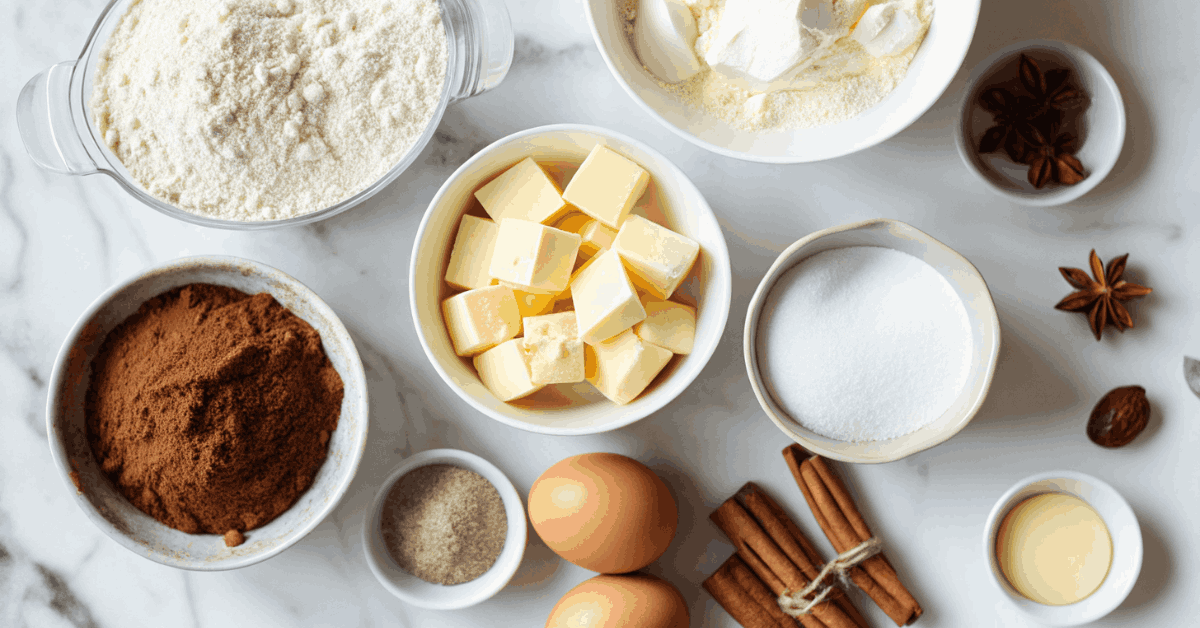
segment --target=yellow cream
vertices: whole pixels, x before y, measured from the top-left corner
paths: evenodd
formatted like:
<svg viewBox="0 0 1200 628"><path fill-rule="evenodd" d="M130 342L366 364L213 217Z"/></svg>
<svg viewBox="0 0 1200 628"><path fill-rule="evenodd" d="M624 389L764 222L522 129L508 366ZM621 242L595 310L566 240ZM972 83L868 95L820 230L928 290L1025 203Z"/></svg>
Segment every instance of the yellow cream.
<svg viewBox="0 0 1200 628"><path fill-rule="evenodd" d="M998 530L996 552L1001 570L1012 585L1020 594L1036 602L1049 605L1065 605L1080 601L1095 592L1106 578L1112 559L1112 543L1109 531L1100 515L1083 500L1073 495L1062 493L1045 493L1027 499L1015 506L1004 518Z"/></svg>

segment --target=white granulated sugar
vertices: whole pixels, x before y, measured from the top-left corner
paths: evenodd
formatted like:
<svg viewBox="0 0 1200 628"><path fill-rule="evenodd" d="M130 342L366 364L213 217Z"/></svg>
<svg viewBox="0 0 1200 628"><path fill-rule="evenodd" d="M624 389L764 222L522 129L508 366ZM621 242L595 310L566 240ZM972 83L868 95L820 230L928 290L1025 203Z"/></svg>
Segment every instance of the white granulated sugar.
<svg viewBox="0 0 1200 628"><path fill-rule="evenodd" d="M894 56L878 58L871 55L851 36L852 28L866 9L879 2L875 0L839 0L832 3L834 26L828 31L838 38L833 44L820 52L821 56L790 80L786 86L775 86L763 91L754 91L730 82L707 67L691 79L682 83L661 85L691 107L707 111L735 127L746 130L783 130L808 128L832 124L853 118L879 103L901 83L932 20L933 12L932 0L904 0L914 8L921 26L920 36L908 50ZM702 59L716 38L721 15L726 5L747 0L685 0L696 19L699 34L694 47Z"/></svg>
<svg viewBox="0 0 1200 628"><path fill-rule="evenodd" d="M250 221L286 219L328 207L366 188L397 163L424 132L440 104L447 67L447 43L438 3L433 0L141 0L133 3L105 44L97 69L90 106L104 139L136 181L153 196L192 213L219 219Z"/></svg>
<svg viewBox="0 0 1200 628"><path fill-rule="evenodd" d="M905 253L880 247L849 247L822 252L804 260L781 275L768 294L760 320L757 339L758 360L768 390L784 411L805 427L824 436L843 441L858 442L887 439L910 433L940 417L951 405L965 385L971 366L973 340L965 307L947 280L926 262Z"/></svg>

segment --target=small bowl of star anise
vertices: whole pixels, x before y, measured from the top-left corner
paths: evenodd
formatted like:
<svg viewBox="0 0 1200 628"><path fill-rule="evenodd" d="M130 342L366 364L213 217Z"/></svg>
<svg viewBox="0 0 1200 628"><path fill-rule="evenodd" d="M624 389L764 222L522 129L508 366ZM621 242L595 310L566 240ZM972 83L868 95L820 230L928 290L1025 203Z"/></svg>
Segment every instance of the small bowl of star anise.
<svg viewBox="0 0 1200 628"><path fill-rule="evenodd" d="M1016 43L994 53L978 65L972 73L961 106L961 123L956 129L956 140L962 161L994 192L1021 204L1040 206L1056 205L1075 200L1095 187L1112 169L1122 149L1126 128L1125 110L1119 89L1106 69L1089 53L1071 44L1049 40L1035 40Z"/></svg>

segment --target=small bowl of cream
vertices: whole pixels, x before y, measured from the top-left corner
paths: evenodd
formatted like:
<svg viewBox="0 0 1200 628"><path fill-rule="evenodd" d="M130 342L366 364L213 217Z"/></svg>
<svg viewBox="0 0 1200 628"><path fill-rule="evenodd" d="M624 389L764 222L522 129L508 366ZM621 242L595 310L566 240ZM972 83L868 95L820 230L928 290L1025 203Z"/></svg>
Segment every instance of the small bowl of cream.
<svg viewBox="0 0 1200 628"><path fill-rule="evenodd" d="M1143 550L1140 528L1130 505L1113 487L1089 475L1070 471L1052 471L1025 478L1006 491L992 508L983 531L983 551L996 587L1020 612L1045 625L1068 626L1094 622L1119 606L1131 591L1141 569Z"/></svg>
<svg viewBox="0 0 1200 628"><path fill-rule="evenodd" d="M969 261L937 240L902 222L880 219L831 228L808 235L785 250L766 273L750 303L744 334L745 361L754 393L770 419L793 440L817 454L846 462L876 463L893 461L942 443L962 429L980 408L989 388L999 353L1000 329L995 307L984 279Z"/></svg>

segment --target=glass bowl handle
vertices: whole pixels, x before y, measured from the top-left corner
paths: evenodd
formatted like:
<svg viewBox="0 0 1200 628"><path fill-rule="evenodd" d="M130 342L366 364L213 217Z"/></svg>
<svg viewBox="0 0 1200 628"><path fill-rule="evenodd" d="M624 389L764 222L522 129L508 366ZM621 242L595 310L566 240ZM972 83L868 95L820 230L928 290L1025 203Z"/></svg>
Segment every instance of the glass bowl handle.
<svg viewBox="0 0 1200 628"><path fill-rule="evenodd" d="M444 16L451 35L450 45L455 47L456 67L450 68L451 101L456 101L478 95L499 85L507 74L512 63L514 48L514 37L510 17L504 0L443 0Z"/></svg>
<svg viewBox="0 0 1200 628"><path fill-rule="evenodd" d="M35 76L24 86L18 98L16 112L18 129L27 152L37 165L55 173L79 175L91 174L99 171L96 161L89 152L80 131L81 126L86 130L86 121L78 118L85 115L81 107L73 108L72 83L77 61L68 61L54 65Z"/></svg>

